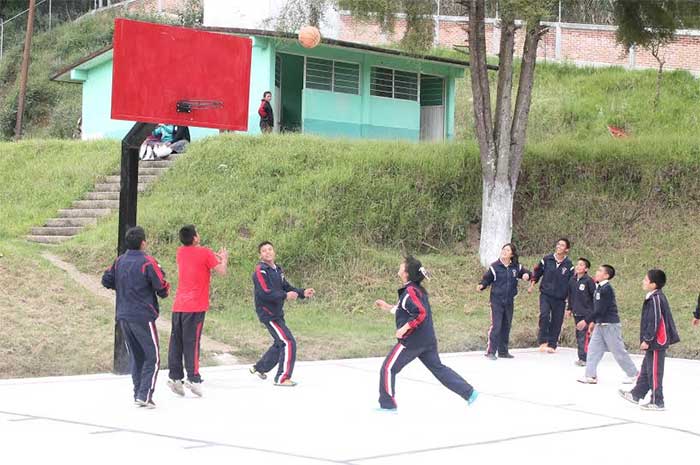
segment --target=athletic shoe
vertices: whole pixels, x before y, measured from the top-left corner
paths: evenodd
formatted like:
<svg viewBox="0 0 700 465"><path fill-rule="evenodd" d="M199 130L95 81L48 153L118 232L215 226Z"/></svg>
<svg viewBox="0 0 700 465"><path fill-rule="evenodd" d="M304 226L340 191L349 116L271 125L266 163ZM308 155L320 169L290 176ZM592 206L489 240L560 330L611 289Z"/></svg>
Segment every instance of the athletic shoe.
<svg viewBox="0 0 700 465"><path fill-rule="evenodd" d="M635 384L637 380L638 376L638 374L633 376L623 378L622 384Z"/></svg>
<svg viewBox="0 0 700 465"><path fill-rule="evenodd" d="M291 380L292 379L286 379L285 381L281 382L279 382L275 381L274 384L275 386L288 387L293 387L297 385L297 383L296 382Z"/></svg>
<svg viewBox="0 0 700 465"><path fill-rule="evenodd" d="M141 407L148 409L152 409L156 408L156 404L152 401L154 400L145 401L141 399L136 399L136 403Z"/></svg>
<svg viewBox="0 0 700 465"><path fill-rule="evenodd" d="M251 366L249 370L250 373L259 377L260 379L265 380L267 379L267 375L264 373L257 371L254 366Z"/></svg>
<svg viewBox="0 0 700 465"><path fill-rule="evenodd" d="M387 414L396 414L398 413L396 408L386 408L378 407L373 410L376 412Z"/></svg>
<svg viewBox="0 0 700 465"><path fill-rule="evenodd" d="M497 360L497 358L495 354L489 353L487 353L483 355L488 359L493 361Z"/></svg>
<svg viewBox="0 0 700 465"><path fill-rule="evenodd" d="M650 402L650 403L640 405L640 409L647 411L661 411L665 410L665 406L662 402L662 404L655 404Z"/></svg>
<svg viewBox="0 0 700 465"><path fill-rule="evenodd" d="M468 404L469 405L471 406L477 399L479 395L478 391L474 389L472 393L467 400Z"/></svg>
<svg viewBox="0 0 700 465"><path fill-rule="evenodd" d="M498 354L498 357L504 359L512 359L515 357L510 353L509 352L502 354Z"/></svg>
<svg viewBox="0 0 700 465"><path fill-rule="evenodd" d="M581 360L577 360L573 363L577 366L581 367L585 367L586 365L586 361Z"/></svg>
<svg viewBox="0 0 700 465"><path fill-rule="evenodd" d="M552 354L556 352L556 349L548 346L546 349L546 352Z"/></svg>
<svg viewBox="0 0 700 465"><path fill-rule="evenodd" d="M598 382L596 377L584 377L577 379L578 382L584 384L597 384L597 382Z"/></svg>
<svg viewBox="0 0 700 465"><path fill-rule="evenodd" d="M185 381L184 386L188 388L192 393L199 397L202 397L203 393L202 388L202 383L200 382L192 382L188 380L189 381Z"/></svg>
<svg viewBox="0 0 700 465"><path fill-rule="evenodd" d="M172 392L179 396L185 396L185 392L182 380L177 380L169 379L167 382L168 387L170 388Z"/></svg>
<svg viewBox="0 0 700 465"><path fill-rule="evenodd" d="M539 349L540 352L546 352L548 348L548 344L546 343L542 343L544 344L540 344Z"/></svg>
<svg viewBox="0 0 700 465"><path fill-rule="evenodd" d="M621 390L618 390L619 395L624 399L634 404L638 405L640 399L632 394L632 392L619 389Z"/></svg>

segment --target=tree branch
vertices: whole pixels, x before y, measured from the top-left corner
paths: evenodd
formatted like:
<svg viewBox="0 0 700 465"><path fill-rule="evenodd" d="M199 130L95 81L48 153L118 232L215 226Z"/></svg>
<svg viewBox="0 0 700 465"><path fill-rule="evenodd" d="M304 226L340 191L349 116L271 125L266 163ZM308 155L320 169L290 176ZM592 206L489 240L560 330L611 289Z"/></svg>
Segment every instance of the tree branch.
<svg viewBox="0 0 700 465"><path fill-rule="evenodd" d="M496 102L494 138L498 155L496 162L496 177L507 182L509 175L509 165L511 142L512 106L513 60L516 25L513 17L504 18L501 22L501 36L499 52L499 65Z"/></svg>

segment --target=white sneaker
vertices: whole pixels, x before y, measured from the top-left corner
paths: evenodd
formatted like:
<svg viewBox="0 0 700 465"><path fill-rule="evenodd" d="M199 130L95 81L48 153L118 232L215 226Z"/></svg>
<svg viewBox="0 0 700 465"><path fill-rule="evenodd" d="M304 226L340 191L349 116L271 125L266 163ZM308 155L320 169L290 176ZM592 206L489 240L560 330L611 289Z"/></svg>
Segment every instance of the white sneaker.
<svg viewBox="0 0 700 465"><path fill-rule="evenodd" d="M637 382L638 374L633 376L623 378L622 384L634 384Z"/></svg>
<svg viewBox="0 0 700 465"><path fill-rule="evenodd" d="M584 384L597 384L597 378L593 377L585 377L585 376L576 380L579 381L577 382Z"/></svg>
<svg viewBox="0 0 700 465"><path fill-rule="evenodd" d="M202 386L201 382L197 383L188 381L185 381L184 386L188 388L192 393L199 397L203 396Z"/></svg>
<svg viewBox="0 0 700 465"><path fill-rule="evenodd" d="M170 388L172 392L179 396L185 397L185 392L183 382L182 380L175 380L169 379L167 383L168 387Z"/></svg>

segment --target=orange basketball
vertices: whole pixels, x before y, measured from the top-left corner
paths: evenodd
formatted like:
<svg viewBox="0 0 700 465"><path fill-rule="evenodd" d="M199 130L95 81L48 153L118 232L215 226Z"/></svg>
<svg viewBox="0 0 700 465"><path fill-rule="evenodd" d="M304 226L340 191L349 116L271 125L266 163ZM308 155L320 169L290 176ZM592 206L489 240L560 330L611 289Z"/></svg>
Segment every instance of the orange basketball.
<svg viewBox="0 0 700 465"><path fill-rule="evenodd" d="M319 44L321 40L321 36L319 31L316 27L312 26L305 26L300 29L298 36L298 39L301 45L306 48L314 48Z"/></svg>

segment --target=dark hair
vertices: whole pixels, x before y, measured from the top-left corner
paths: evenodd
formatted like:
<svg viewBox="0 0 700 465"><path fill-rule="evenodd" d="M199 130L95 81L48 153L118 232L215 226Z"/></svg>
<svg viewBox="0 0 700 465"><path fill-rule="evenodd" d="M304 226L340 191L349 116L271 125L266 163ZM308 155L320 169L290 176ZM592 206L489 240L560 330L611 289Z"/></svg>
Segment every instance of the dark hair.
<svg viewBox="0 0 700 465"><path fill-rule="evenodd" d="M585 264L587 269L590 269L591 265L590 261L586 258L582 257L579 257L577 261L583 261Z"/></svg>
<svg viewBox="0 0 700 465"><path fill-rule="evenodd" d="M272 95L271 91L265 91L263 94L263 98L265 98L268 94L271 95Z"/></svg>
<svg viewBox="0 0 700 465"><path fill-rule="evenodd" d="M616 274L615 268L611 265L607 264L600 265L605 271L608 276L609 280L614 278Z"/></svg>
<svg viewBox="0 0 700 465"><path fill-rule="evenodd" d="M666 282L666 275L664 271L659 269L650 269L647 273L648 278L651 283L655 284L657 289L661 289L665 286Z"/></svg>
<svg viewBox="0 0 700 465"><path fill-rule="evenodd" d="M424 279L429 276L429 274L420 261L411 255L404 256L403 262L410 281L418 285L425 293L425 289L423 289L421 284Z"/></svg>
<svg viewBox="0 0 700 465"><path fill-rule="evenodd" d="M179 238L182 244L186 246L192 245L197 234L196 230L194 225L186 225L180 229L179 234Z"/></svg>
<svg viewBox="0 0 700 465"><path fill-rule="evenodd" d="M127 230L125 237L125 241L127 249L132 250L139 250L142 244L146 238L145 232L143 228L139 226L135 226Z"/></svg>
<svg viewBox="0 0 700 465"><path fill-rule="evenodd" d="M556 241L557 243L561 241L565 242L567 249L569 249L571 248L571 244L569 239L567 238L561 237L563 238L560 238Z"/></svg>
<svg viewBox="0 0 700 465"><path fill-rule="evenodd" d="M269 241L262 241L258 246L258 252L260 252L263 246L268 245L272 246L274 247L272 243Z"/></svg>
<svg viewBox="0 0 700 465"><path fill-rule="evenodd" d="M512 243L507 243L502 246L501 250L505 248L505 247L509 247L511 249L512 255L511 259L511 263L517 266L519 262L519 255L518 255L516 246Z"/></svg>

